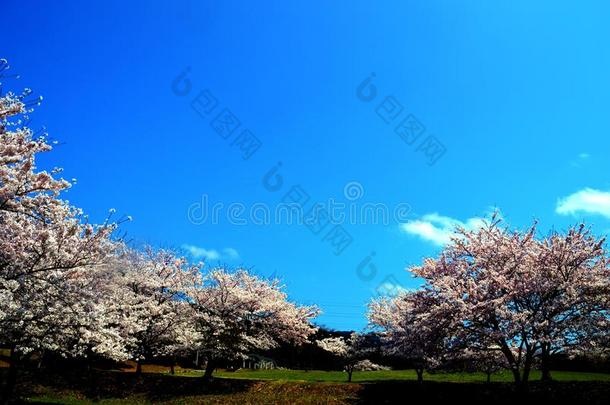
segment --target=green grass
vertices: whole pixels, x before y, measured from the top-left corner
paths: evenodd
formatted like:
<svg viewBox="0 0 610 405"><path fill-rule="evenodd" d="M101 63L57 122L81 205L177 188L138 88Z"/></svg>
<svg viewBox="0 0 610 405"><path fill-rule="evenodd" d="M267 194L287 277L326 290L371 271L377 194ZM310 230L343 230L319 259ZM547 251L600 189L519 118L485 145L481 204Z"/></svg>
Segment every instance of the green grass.
<svg viewBox="0 0 610 405"><path fill-rule="evenodd" d="M88 389L84 386L85 379L77 378L58 384L55 380L43 381L37 378L30 384L23 399L28 403L80 405L98 404L111 405L165 404L169 405L188 404L331 404L378 403L379 398L403 395L406 388L412 394L421 388L420 397L426 398L433 394L443 398L458 396L468 399L474 389L483 398L493 386L491 398L503 398L511 393L512 384L496 384L492 386L483 383L487 377L482 373L426 373L424 379L427 383L421 386L414 382L417 376L413 370L402 370L354 372L352 384L346 383L347 373L337 371L263 370L216 371L214 380L209 387L201 381L202 371L186 370L173 376L163 372L145 373L140 381L133 373L109 372L100 372L93 386ZM595 398L607 398L610 379L610 374L556 371L551 373L555 381L553 390L562 389L556 396L561 399L576 397L596 389ZM492 375L492 382L512 383L512 376L508 371ZM531 377L532 382L540 378L540 372L534 371Z"/></svg>
<svg viewBox="0 0 610 405"><path fill-rule="evenodd" d="M325 382L345 382L347 378L347 373L338 371L320 371L314 370L310 371L296 370L240 370L235 372L219 371L215 373L215 377L244 379L290 381ZM417 376L414 370L391 370L387 371L355 371L352 378L353 383L375 381L416 380ZM463 383L478 382L486 382L486 375L482 373L425 373L424 380L430 381ZM610 374L561 371L554 371L551 376L558 381L610 381ZM507 371L492 374L491 382L512 382L513 378L511 373ZM530 380L536 380L540 378L540 371L533 371Z"/></svg>

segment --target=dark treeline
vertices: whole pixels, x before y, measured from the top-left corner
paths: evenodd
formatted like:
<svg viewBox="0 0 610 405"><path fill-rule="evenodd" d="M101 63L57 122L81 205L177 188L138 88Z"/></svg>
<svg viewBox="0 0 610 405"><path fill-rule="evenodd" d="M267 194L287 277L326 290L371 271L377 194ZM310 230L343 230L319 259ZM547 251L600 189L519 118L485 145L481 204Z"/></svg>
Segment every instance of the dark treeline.
<svg viewBox="0 0 610 405"><path fill-rule="evenodd" d="M282 343L275 348L251 353L252 359L264 359L274 362L272 367L303 370L315 370L338 371L343 370L343 365L333 354L319 347L315 341L331 337L349 337L351 331L337 331L324 328L320 328L312 338L312 343L297 345ZM42 368L59 373L67 369L80 369L85 370L92 368L104 370L121 369L126 369L130 367L130 363L116 362L100 356L94 356L88 361L81 358L67 358L51 352L32 354L23 366L27 368L36 369ZM561 354L556 354L551 357L551 369L561 371L572 371L610 373L610 361L605 358L583 357L571 357ZM366 336L372 350L367 357L374 363L390 367L394 369L412 369L413 365L411 360L389 355L383 351L381 339L376 335L372 333ZM203 356L197 356L196 351L176 357L158 357L150 359L145 363L167 368L169 373L176 366L186 369L205 369L205 361ZM442 367L431 372L473 371L467 363L456 360L447 363ZM238 370L244 366L243 360L221 362L218 367L230 370ZM0 362L9 362L6 354L0 354ZM251 363L245 362L246 368L257 368Z"/></svg>

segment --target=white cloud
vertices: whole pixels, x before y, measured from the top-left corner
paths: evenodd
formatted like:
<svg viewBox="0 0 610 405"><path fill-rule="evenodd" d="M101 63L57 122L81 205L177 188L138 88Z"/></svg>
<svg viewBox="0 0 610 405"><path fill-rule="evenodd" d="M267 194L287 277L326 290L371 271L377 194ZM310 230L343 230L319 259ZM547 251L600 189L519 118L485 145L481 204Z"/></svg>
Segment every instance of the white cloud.
<svg viewBox="0 0 610 405"><path fill-rule="evenodd" d="M570 161L570 165L574 167L581 167L582 162L583 163L591 157L589 153L585 152L582 152L578 154L576 159Z"/></svg>
<svg viewBox="0 0 610 405"><path fill-rule="evenodd" d="M206 258L212 260L217 260L220 258L220 254L217 250L211 249L207 249L200 247L192 245L185 244L181 246L194 258Z"/></svg>
<svg viewBox="0 0 610 405"><path fill-rule="evenodd" d="M610 192L602 191L590 188L585 188L558 200L555 212L561 215L575 215L580 213L601 215L607 218L610 218Z"/></svg>
<svg viewBox="0 0 610 405"><path fill-rule="evenodd" d="M239 259L239 254L237 250L233 248L228 247L223 249L223 256L224 256L228 259L232 260L236 260Z"/></svg>
<svg viewBox="0 0 610 405"><path fill-rule="evenodd" d="M230 261L234 261L239 259L239 254L237 250L233 248L229 247L222 249L222 253L215 249L208 249L201 247L193 245L187 244L183 244L182 247L185 250L195 259L206 259L212 261L225 260Z"/></svg>
<svg viewBox="0 0 610 405"><path fill-rule="evenodd" d="M388 296L392 297L404 293L408 292L415 291L415 289L407 288L404 287L398 283L391 282L389 281L385 281L374 289L373 292L379 296Z"/></svg>
<svg viewBox="0 0 610 405"><path fill-rule="evenodd" d="M459 226L468 229L475 229L481 226L483 222L483 218L477 217L470 218L464 222L447 216L442 216L437 213L430 213L423 216L419 219L410 221L400 225L402 230L407 233L419 237L424 240L439 246L442 246L450 242L451 238L455 233L455 229Z"/></svg>

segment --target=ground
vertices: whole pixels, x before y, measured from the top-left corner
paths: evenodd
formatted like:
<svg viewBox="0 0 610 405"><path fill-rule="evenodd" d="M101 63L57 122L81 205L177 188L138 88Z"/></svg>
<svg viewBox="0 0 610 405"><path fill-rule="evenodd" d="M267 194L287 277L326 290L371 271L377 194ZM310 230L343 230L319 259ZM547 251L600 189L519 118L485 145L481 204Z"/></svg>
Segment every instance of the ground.
<svg viewBox="0 0 610 405"><path fill-rule="evenodd" d="M215 375L219 377L228 378L266 380L276 380L322 382L345 382L347 378L347 373L338 371L314 371L292 370L241 370L234 372L219 371ZM353 372L353 382L390 381L398 380L415 381L417 377L414 370L391 370L387 371L375 371ZM486 375L482 373L428 373L423 376L426 381L463 383L469 382L480 383L486 382ZM551 374L556 381L605 381L610 382L610 374L561 371L555 371ZM513 382L513 377L510 372L502 372L492 375L491 382ZM532 371L532 380L537 380L541 377L539 371Z"/></svg>
<svg viewBox="0 0 610 405"><path fill-rule="evenodd" d="M417 384L415 373L410 370L355 372L353 384L346 383L346 374L341 372L286 370L241 370L236 372L218 371L213 381L205 384L200 371L177 369L176 375L170 375L165 367L145 367L143 376L137 377L134 373L117 371L94 371L90 374L83 372L64 375L40 371L23 373L19 391L25 403L58 404L225 404L369 404L462 402L474 403L513 404L520 394L515 391L508 372L493 375L491 384L484 383L484 374L450 373L427 374L423 384ZM610 374L567 372L555 371L552 376L557 380L548 384L532 381L528 399L537 402L550 400L555 404L581 402L604 404L610 393Z"/></svg>

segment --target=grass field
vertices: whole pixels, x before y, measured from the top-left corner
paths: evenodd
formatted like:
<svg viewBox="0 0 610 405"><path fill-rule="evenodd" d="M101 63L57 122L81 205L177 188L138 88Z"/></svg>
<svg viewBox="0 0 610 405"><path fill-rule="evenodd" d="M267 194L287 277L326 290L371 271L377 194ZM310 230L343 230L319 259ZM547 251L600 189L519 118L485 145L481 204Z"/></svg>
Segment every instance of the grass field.
<svg viewBox="0 0 610 405"><path fill-rule="evenodd" d="M65 391L61 392L51 391L42 392L38 395L26 398L24 403L45 404L90 405L94 404L115 405L127 405L162 404L166 405L199 404L285 404L349 404L357 400L359 387L355 386L351 388L332 384L306 383L264 382L260 382L248 386L242 390L237 388L234 392L206 393L200 393L193 395L176 395L172 398L155 397L151 398L148 393L138 393L116 398L89 398L78 391Z"/></svg>
<svg viewBox="0 0 610 405"><path fill-rule="evenodd" d="M218 371L215 376L226 378L264 380L323 382L345 382L348 374L338 371L313 371L291 370L240 370L235 372ZM370 371L354 372L352 380L355 383L360 382L383 381L394 381L399 380L414 381L418 378L413 370L391 370L387 371ZM428 381L462 383L475 382L485 382L487 376L483 373L426 373L423 378ZM555 371L551 374L556 381L610 381L610 374L561 371ZM492 375L491 382L512 382L513 378L510 372L500 372ZM534 370L530 379L535 380L540 378L540 373Z"/></svg>
<svg viewBox="0 0 610 405"><path fill-rule="evenodd" d="M27 375L19 390L25 403L82 405L89 404L123 405L128 404L271 404L376 404L405 403L404 399L409 398L414 403L426 400L430 403L462 401L472 403L514 404L515 391L509 373L498 373L493 376L491 384L485 384L485 375L477 373L438 373L426 375L424 384L417 384L415 372L408 370L354 372L354 383L346 383L346 374L341 372L287 370L241 370L236 372L218 371L212 383L203 383L200 371L182 370L175 375L169 375L164 368L149 368L158 372L145 373L141 378L130 372L110 371L97 371L88 376L84 373L62 376L40 373ZM552 400L553 404L570 403L577 399L592 404L604 404L610 393L610 374L567 372L553 372L555 380L551 385L532 382L533 398ZM540 376L535 372L533 380Z"/></svg>

